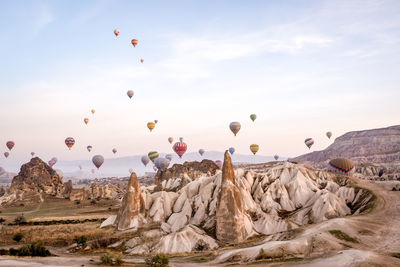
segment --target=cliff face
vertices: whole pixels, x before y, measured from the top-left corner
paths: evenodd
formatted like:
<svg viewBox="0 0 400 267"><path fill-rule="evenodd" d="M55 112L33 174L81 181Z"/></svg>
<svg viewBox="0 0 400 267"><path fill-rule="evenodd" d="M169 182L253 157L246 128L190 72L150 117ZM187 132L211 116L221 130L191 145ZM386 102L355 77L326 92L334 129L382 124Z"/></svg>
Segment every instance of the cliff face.
<svg viewBox="0 0 400 267"><path fill-rule="evenodd" d="M320 151L316 151L291 159L294 161L306 161L316 163L325 163L331 159L341 157L350 159L356 163L363 163L367 162L380 163L391 162L400 160L400 125L383 128L350 132L343 135L335 139L334 143L324 150Z"/></svg>

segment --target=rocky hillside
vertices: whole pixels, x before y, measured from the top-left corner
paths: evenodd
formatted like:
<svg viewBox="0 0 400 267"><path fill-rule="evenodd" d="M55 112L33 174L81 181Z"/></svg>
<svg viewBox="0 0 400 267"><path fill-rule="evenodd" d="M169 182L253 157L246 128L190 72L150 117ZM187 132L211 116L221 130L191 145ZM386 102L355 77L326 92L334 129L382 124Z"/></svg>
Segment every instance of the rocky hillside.
<svg viewBox="0 0 400 267"><path fill-rule="evenodd" d="M277 162L266 168L262 172L256 173L251 170L238 169L234 170L229 153L226 151L223 168L214 174L191 178L184 187L176 186L183 181L182 177L173 177L160 183L161 191L153 192L150 186L139 188L136 175L132 174L128 189L119 213L103 222L102 227L113 226L120 230L138 231L138 236L125 241L129 253L134 254L151 252L156 253L176 253L210 249L242 242L254 236L271 234L297 228L306 224L324 221L333 218L362 212L370 206L373 195L362 189L350 187L348 177L307 168L302 165L288 162Z"/></svg>
<svg viewBox="0 0 400 267"><path fill-rule="evenodd" d="M334 143L324 150L320 151L316 151L291 159L291 161L295 161L319 163L325 163L331 159L339 157L351 159L354 163L363 163L367 162L374 163L384 163L396 161L400 161L400 125L384 128L350 132L343 135L335 139Z"/></svg>

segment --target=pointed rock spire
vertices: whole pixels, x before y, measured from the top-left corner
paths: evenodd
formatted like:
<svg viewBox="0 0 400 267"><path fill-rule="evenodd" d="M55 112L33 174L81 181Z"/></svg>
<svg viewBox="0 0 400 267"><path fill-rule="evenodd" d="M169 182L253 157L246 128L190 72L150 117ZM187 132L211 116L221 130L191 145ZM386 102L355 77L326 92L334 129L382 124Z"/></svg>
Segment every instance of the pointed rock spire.
<svg viewBox="0 0 400 267"><path fill-rule="evenodd" d="M135 172L132 172L128 185L127 190L122 202L121 208L120 208L114 223L118 230L123 230L137 226L138 226L139 218L140 213L143 213L145 208L143 196L142 195L139 181Z"/></svg>

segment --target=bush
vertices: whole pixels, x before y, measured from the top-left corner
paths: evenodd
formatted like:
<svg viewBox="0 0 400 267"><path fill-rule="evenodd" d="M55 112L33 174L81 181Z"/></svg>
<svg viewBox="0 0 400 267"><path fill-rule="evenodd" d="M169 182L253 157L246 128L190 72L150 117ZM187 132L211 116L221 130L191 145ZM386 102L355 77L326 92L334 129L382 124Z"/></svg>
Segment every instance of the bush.
<svg viewBox="0 0 400 267"><path fill-rule="evenodd" d="M77 236L74 238L74 242L76 242L78 247L80 247L84 248L86 245L87 240L87 236Z"/></svg>
<svg viewBox="0 0 400 267"><path fill-rule="evenodd" d="M119 266L123 264L123 260L121 255L117 255L116 257L115 255L114 264L115 266Z"/></svg>
<svg viewBox="0 0 400 267"><path fill-rule="evenodd" d="M24 237L22 233L19 232L19 233L14 234L12 238L13 240L19 243L22 239Z"/></svg>
<svg viewBox="0 0 400 267"><path fill-rule="evenodd" d="M18 249L10 248L8 252L9 255L14 256L38 256L42 257L51 256L51 253L46 248L43 244L43 242L39 240L39 241L33 243L29 245L25 245L21 247Z"/></svg>
<svg viewBox="0 0 400 267"><path fill-rule="evenodd" d="M102 255L100 259L102 264L107 265L112 265L113 263L113 255L109 253L106 253Z"/></svg>
<svg viewBox="0 0 400 267"><path fill-rule="evenodd" d="M26 220L23 214L22 214L18 216L14 219L14 223L18 225L21 224L26 224Z"/></svg>
<svg viewBox="0 0 400 267"><path fill-rule="evenodd" d="M152 257L153 258L148 258L145 260L146 264L152 267L164 267L168 266L169 260L168 256L164 254L159 254Z"/></svg>
<svg viewBox="0 0 400 267"><path fill-rule="evenodd" d="M0 224L6 221L5 220L4 218L0 218Z"/></svg>
<svg viewBox="0 0 400 267"><path fill-rule="evenodd" d="M74 204L75 203L77 205L81 204L80 203L80 201L79 200L75 200Z"/></svg>

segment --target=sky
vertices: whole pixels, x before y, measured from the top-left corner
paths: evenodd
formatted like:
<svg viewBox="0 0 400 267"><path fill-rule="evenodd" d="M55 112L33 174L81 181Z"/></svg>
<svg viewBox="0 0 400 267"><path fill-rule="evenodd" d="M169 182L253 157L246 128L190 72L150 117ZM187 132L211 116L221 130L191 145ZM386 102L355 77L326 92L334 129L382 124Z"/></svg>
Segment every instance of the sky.
<svg viewBox="0 0 400 267"><path fill-rule="evenodd" d="M5 143L12 139L16 144L8 160L1 156L0 165L4 167L27 162L32 150L46 161L55 156L60 160L87 160L97 153L107 158L146 154L150 151L172 152L167 137L183 137L191 153L203 147L207 151L222 151L232 146L240 154L250 154L249 145L255 143L260 145L259 154L291 157L310 152L304 143L304 138L311 137L316 141L311 151L324 149L337 137L349 131L384 127L399 124L400 74L400 1L371 0L337 1L190 1L25 1L1 0L0 5L0 145L6 152ZM235 138L229 129L231 121L239 121L243 127ZM69 152L64 143L64 138L75 137L76 145ZM145 124L156 119L159 121L151 134ZM125 93L134 89L135 96L130 100ZM140 40L136 48L129 42L134 38ZM324 135L328 131L334 132L331 141ZM248 117L253 113L258 116L254 123ZM94 146L91 154L85 149L88 144ZM88 126L82 121L86 116L90 120ZM121 30L117 38L113 33L114 29ZM114 147L119 150L115 156L111 151ZM93 116L89 111L93 108L97 111Z"/></svg>

